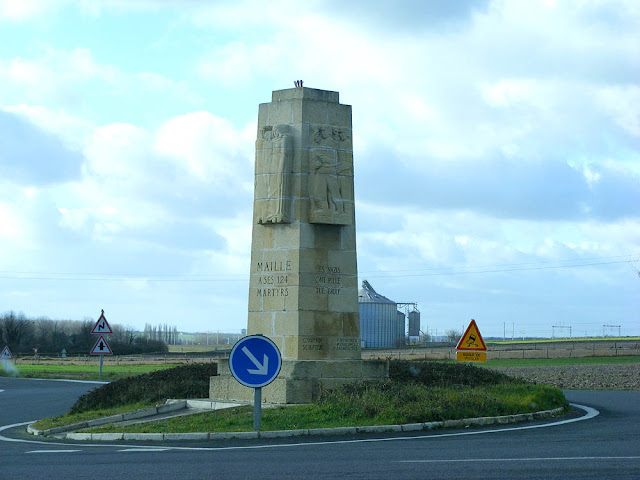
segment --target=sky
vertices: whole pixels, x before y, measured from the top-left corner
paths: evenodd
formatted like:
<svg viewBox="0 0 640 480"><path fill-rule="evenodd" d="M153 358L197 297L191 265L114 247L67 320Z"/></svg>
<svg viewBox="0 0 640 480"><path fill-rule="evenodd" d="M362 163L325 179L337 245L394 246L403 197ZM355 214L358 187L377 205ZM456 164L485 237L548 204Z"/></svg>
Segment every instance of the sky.
<svg viewBox="0 0 640 480"><path fill-rule="evenodd" d="M0 311L54 319L97 319L102 308L109 322L142 329L146 323L175 325L181 331L237 332L246 327L253 196L253 171L258 105L271 101L271 91L295 87L292 81L303 78L306 87L337 91L343 104L352 105L359 281L367 279L380 294L398 302L416 302L421 313L421 329L432 334L464 329L473 317L484 336L529 336L592 335L640 335L640 75L640 2L633 0L462 0L458 1L286 0L0 0Z"/></svg>

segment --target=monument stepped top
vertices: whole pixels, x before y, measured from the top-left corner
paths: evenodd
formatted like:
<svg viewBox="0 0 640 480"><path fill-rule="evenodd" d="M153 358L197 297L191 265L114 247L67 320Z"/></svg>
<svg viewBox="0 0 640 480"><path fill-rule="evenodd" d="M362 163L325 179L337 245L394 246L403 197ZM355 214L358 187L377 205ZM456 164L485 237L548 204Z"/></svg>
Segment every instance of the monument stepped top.
<svg viewBox="0 0 640 480"><path fill-rule="evenodd" d="M274 91L272 93L272 102L301 99L316 101L322 101L332 103L339 103L339 92L308 88L306 87L298 87L294 88Z"/></svg>

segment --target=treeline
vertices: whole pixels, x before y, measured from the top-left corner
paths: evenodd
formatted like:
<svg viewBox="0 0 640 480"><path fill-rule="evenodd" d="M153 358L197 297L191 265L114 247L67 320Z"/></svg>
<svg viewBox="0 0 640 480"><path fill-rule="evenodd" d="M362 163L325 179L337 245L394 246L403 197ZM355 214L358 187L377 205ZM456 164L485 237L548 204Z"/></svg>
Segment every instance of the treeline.
<svg viewBox="0 0 640 480"><path fill-rule="evenodd" d="M170 326L167 324L160 324L156 326L146 323L143 332L143 337L149 340L161 341L169 345L175 345L179 343L177 326Z"/></svg>
<svg viewBox="0 0 640 480"><path fill-rule="evenodd" d="M37 348L39 354L52 355L60 355L63 349L69 354L89 354L97 340L98 336L91 333L96 321L86 318L80 321L76 320L51 320L47 318L28 318L22 313L9 312L0 315L0 349L7 345L14 355L34 354L33 348ZM167 344L159 339L151 339L140 335L131 327L110 323L113 333L105 337L111 349L115 355L122 355L144 353L166 353L168 349Z"/></svg>

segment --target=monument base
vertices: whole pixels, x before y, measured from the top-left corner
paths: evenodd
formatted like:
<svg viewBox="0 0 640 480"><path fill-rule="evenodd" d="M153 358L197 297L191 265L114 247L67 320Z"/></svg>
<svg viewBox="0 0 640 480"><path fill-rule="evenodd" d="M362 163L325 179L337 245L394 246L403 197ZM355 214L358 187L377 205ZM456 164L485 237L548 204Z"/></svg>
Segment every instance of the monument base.
<svg viewBox="0 0 640 480"><path fill-rule="evenodd" d="M376 380L380 381L388 377L385 361L341 360L284 360L278 377L272 383L262 388L262 399L263 403L282 404L299 404L310 403L317 399L323 391L335 388L346 383ZM230 371L228 360L220 360L218 364L218 375L210 378L210 399L252 403L254 399L254 389L244 386L234 379Z"/></svg>

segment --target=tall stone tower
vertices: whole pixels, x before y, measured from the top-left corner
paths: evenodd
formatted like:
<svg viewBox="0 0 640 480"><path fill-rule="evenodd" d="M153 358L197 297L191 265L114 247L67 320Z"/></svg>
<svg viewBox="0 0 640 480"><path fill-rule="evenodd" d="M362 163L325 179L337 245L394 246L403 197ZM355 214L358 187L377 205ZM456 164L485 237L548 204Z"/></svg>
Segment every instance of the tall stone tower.
<svg viewBox="0 0 640 480"><path fill-rule="evenodd" d="M248 334L260 334L270 337L278 346L284 359L280 376L262 391L264 401L276 403L304 403L316 398L322 388L330 388L344 382L384 377L383 365L361 362L358 307L351 106L339 104L339 93L300 87L272 92L272 103L260 104L256 145L254 207L248 317ZM211 397L233 399L250 398L250 392L242 393L242 388L224 380L225 366L221 365L220 378L212 376Z"/></svg>

